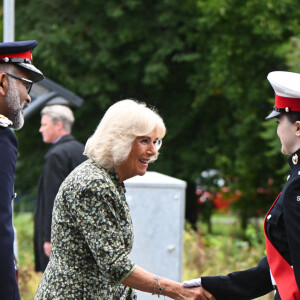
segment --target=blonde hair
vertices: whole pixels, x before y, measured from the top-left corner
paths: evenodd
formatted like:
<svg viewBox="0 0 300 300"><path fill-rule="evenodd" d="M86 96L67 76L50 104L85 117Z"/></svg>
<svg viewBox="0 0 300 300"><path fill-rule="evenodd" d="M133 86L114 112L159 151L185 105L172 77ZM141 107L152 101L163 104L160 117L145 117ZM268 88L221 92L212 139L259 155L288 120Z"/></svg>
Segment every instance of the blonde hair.
<svg viewBox="0 0 300 300"><path fill-rule="evenodd" d="M94 133L88 140L85 147L85 154L104 168L109 170L123 162L128 156L131 150L132 144L136 137L147 135L157 128L158 137L159 139L163 138L166 132L166 128L162 119L154 109L150 109L143 103L138 103L137 101L126 99L113 104L106 112L101 120ZM158 155L157 155L151 159L152 161L156 160Z"/></svg>

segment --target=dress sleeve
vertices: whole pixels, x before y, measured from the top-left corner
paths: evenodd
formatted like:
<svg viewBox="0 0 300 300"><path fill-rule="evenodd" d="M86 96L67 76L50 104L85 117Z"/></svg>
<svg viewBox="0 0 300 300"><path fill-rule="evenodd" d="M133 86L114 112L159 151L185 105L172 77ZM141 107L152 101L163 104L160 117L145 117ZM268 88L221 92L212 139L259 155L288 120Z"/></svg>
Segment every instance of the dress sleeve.
<svg viewBox="0 0 300 300"><path fill-rule="evenodd" d="M122 226L122 222L127 220L120 220L114 207L115 198L119 196L113 193L110 188L100 188L96 183L90 185L77 203L76 208L76 222L78 227L85 239L88 246L89 247L101 273L109 281L118 284L130 274L134 270L135 266L128 257L131 247L127 247L127 237L132 234L130 230L127 226Z"/></svg>
<svg viewBox="0 0 300 300"><path fill-rule="evenodd" d="M299 254L300 248L300 187L300 176L298 176L292 183L287 190L284 195L284 202L283 209L284 221L288 243L291 260L291 265L292 263L294 269L296 281L300 291L300 258Z"/></svg>

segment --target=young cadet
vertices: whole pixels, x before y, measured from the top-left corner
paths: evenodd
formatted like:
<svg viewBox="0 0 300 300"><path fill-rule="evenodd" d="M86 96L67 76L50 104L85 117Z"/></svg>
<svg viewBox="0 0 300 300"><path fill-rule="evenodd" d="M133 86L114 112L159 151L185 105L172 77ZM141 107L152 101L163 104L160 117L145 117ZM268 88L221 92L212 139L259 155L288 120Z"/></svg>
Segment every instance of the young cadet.
<svg viewBox="0 0 300 300"><path fill-rule="evenodd" d="M267 256L261 260L257 266L248 270L231 273L226 276L207 276L185 282L184 286L190 287L199 285L211 293L219 300L225 299L238 300L253 299L270 292L275 288L275 300L299 300L300 298L300 222L300 74L280 71L275 71L268 74L268 79L272 86L275 92L275 103L274 110L268 115L266 119L276 118L278 123L277 132L279 138L281 142L281 149L282 153L289 156L288 162L290 166L290 170L285 185L272 206L266 216L264 225Z"/></svg>

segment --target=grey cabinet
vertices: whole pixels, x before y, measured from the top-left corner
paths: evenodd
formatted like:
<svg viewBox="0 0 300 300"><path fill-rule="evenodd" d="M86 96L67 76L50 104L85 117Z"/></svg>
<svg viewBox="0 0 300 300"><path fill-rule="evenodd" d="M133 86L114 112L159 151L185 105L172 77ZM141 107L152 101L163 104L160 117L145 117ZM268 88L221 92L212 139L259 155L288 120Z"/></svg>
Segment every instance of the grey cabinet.
<svg viewBox="0 0 300 300"><path fill-rule="evenodd" d="M148 172L143 176L137 176L125 181L126 193L126 198L130 208L134 229L134 245L130 257L134 263L152 273L178 281L181 281L182 269L183 241L185 197L186 182L178 179L155 172ZM157 298L157 296L137 291L138 299L144 300Z"/></svg>

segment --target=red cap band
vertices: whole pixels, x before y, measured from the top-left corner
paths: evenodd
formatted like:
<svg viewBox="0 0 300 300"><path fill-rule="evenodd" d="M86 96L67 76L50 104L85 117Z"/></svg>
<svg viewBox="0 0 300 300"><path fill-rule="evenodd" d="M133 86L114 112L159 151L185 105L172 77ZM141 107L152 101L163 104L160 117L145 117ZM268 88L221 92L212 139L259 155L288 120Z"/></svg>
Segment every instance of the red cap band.
<svg viewBox="0 0 300 300"><path fill-rule="evenodd" d="M288 107L289 108L293 111L300 111L300 98L293 98L283 97L276 94L275 95L275 107L278 108L284 108Z"/></svg>
<svg viewBox="0 0 300 300"><path fill-rule="evenodd" d="M0 54L0 59L7 57L8 58L19 58L31 60L32 58L31 51L32 50L20 53L16 53L4 54Z"/></svg>

